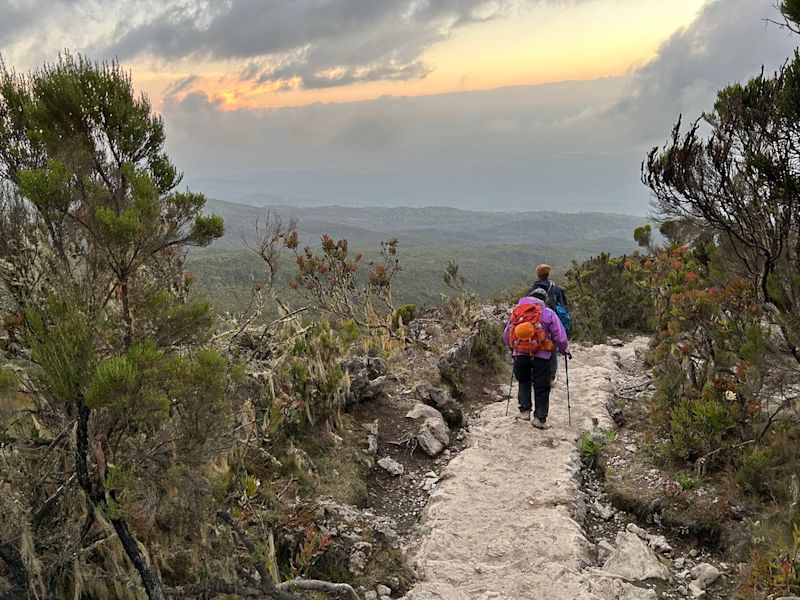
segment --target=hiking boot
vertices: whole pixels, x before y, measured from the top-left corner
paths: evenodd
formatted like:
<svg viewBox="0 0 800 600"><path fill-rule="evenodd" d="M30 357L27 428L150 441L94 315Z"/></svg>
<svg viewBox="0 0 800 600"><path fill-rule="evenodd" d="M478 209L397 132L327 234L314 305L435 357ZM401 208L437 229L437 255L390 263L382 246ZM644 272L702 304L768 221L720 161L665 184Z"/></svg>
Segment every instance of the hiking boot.
<svg viewBox="0 0 800 600"><path fill-rule="evenodd" d="M517 415L517 419L526 421L530 420L531 412L530 410L526 411L520 411L518 417Z"/></svg>
<svg viewBox="0 0 800 600"><path fill-rule="evenodd" d="M533 420L533 427L534 427L538 429L546 430L551 428L551 425L548 424L540 420L538 417L534 417Z"/></svg>

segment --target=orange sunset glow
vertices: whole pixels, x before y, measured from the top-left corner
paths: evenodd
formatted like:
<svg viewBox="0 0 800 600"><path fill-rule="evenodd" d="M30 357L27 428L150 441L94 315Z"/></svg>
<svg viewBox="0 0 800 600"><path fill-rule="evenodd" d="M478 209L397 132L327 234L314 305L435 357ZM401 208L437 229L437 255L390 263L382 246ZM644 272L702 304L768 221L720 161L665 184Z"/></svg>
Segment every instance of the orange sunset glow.
<svg viewBox="0 0 800 600"><path fill-rule="evenodd" d="M690 23L703 4L703 0L676 0L661 2L624 0L612 3L593 2L567 10L562 7L546 6L519 8L504 18L487 22L473 23L456 30L449 38L433 45L424 52L422 59L430 70L425 77L402 80L373 81L318 89L304 89L300 79L260 84L240 78L241 64L235 61L194 62L184 59L166 67L141 59L131 64L137 85L148 93L158 108L163 101L166 88L176 80L192 75L197 78L179 97L191 91L201 91L225 110L244 108L275 108L331 102L335 103L359 101L386 96L419 96L460 91L484 90L507 86L535 84L565 80L582 80L621 75L652 58L660 45L674 33Z"/></svg>

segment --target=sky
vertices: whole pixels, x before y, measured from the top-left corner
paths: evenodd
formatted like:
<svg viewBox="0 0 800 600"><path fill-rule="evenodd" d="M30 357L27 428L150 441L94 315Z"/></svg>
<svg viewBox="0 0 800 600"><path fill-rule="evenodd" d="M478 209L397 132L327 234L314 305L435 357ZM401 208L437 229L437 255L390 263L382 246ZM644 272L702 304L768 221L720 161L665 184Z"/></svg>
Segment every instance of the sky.
<svg viewBox="0 0 800 600"><path fill-rule="evenodd" d="M0 51L6 65L22 72L53 60L63 48L98 60L118 59L166 122L168 150L191 188L217 198L250 203L374 205L447 205L471 209L597 211L647 214L648 193L639 181L639 165L650 147L663 143L679 114L693 120L712 107L718 88L780 66L793 52L798 40L769 20L780 20L772 0L337 0L11 0L0 4Z"/></svg>

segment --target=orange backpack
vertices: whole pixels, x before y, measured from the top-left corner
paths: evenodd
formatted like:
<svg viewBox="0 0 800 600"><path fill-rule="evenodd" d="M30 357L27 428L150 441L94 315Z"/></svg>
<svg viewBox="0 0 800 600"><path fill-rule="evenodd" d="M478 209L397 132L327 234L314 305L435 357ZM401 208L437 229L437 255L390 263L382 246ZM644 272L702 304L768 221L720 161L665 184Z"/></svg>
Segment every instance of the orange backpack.
<svg viewBox="0 0 800 600"><path fill-rule="evenodd" d="M514 309L510 317L511 324L509 335L509 344L512 350L519 354L526 354L532 356L541 351L552 351L554 346L541 324L541 314L544 307L535 303L533 304L518 304Z"/></svg>

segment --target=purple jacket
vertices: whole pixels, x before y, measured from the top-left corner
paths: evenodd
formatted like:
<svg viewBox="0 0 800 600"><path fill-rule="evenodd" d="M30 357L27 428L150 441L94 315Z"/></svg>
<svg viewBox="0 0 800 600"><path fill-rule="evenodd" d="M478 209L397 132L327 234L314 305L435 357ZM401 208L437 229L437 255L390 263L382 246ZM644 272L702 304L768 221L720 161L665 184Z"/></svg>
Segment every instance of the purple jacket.
<svg viewBox="0 0 800 600"><path fill-rule="evenodd" d="M561 354L566 354L568 351L568 340L567 335L560 320L554 311L546 307L546 303L537 298L526 296L518 300L518 305L531 304L538 304L544 307L541 313L541 324L548 336L555 344ZM509 335L511 327L510 319L503 332L503 341L508 347L509 343ZM540 351L535 356L536 358L549 359L552 353L548 351ZM514 355L521 354L515 351Z"/></svg>

